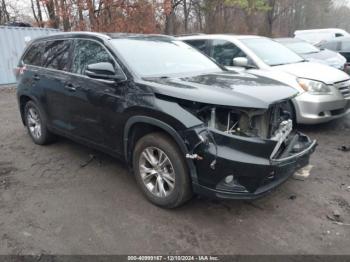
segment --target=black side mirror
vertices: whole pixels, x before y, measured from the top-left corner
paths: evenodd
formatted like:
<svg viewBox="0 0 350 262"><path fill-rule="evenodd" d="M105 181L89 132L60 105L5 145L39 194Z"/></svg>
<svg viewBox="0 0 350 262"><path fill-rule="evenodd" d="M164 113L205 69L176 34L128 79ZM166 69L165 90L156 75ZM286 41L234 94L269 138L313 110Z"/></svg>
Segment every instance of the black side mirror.
<svg viewBox="0 0 350 262"><path fill-rule="evenodd" d="M117 81L125 80L125 76L120 70L116 70L113 65L112 63L106 62L101 62L99 63L91 64L86 67L85 73L88 77L96 79L107 80L119 80Z"/></svg>

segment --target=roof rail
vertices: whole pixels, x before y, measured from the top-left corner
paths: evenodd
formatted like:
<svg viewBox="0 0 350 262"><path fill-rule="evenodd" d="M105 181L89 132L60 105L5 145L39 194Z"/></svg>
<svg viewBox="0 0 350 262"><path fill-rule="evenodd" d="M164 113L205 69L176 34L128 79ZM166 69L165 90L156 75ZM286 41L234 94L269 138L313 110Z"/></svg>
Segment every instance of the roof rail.
<svg viewBox="0 0 350 262"><path fill-rule="evenodd" d="M191 36L202 35L206 35L203 33L192 33L190 34L182 34L174 35L174 37L178 37Z"/></svg>

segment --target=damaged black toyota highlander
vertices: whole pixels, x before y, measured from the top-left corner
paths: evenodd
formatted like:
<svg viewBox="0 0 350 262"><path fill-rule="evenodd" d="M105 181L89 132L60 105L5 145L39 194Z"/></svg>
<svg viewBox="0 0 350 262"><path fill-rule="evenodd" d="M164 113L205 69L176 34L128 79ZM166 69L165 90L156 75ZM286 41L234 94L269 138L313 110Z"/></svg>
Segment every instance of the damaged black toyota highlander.
<svg viewBox="0 0 350 262"><path fill-rule="evenodd" d="M264 195L285 181L297 170L308 164L310 155L316 147L316 143L294 129L293 122L293 113L290 106L290 99L297 94L293 89L273 80L248 74L236 74L225 70L210 59L186 44L168 36L80 33L66 33L37 39L31 43L23 55L16 71L18 79L18 98L21 115L31 137L36 144L46 144L59 134L126 160L135 175L138 184L148 199L155 204L170 208L178 206L189 200L194 193L220 198L251 199Z"/></svg>

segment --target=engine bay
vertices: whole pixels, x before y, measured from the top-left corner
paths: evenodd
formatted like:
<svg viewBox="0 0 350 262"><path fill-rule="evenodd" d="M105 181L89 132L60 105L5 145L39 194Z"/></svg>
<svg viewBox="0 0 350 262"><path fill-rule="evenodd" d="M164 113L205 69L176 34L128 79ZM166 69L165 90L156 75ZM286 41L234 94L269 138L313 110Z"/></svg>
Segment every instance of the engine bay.
<svg viewBox="0 0 350 262"><path fill-rule="evenodd" d="M203 105L197 104L188 109L194 114L210 128L215 129L228 134L249 137L258 137L264 139L269 139L277 141L284 140L292 132L293 128L292 111L288 102L282 102L271 106L268 110L240 108L229 108L210 105Z"/></svg>

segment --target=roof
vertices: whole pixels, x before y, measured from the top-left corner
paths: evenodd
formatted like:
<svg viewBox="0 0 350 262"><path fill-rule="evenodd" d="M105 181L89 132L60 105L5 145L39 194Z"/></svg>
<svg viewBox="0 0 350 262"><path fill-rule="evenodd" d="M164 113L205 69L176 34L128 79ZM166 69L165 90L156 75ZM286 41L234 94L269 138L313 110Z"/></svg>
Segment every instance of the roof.
<svg viewBox="0 0 350 262"><path fill-rule="evenodd" d="M317 29L301 30L296 30L295 33L296 34L313 33L322 32L331 32L347 34L349 33L343 29L335 28L325 28L323 29Z"/></svg>
<svg viewBox="0 0 350 262"><path fill-rule="evenodd" d="M265 37L254 35L243 35L225 34L205 34L201 35L195 35L193 36L177 37L182 40L191 39L204 39L202 38L209 39L224 39L222 40L229 39L238 39L240 40L245 39L264 38L266 38Z"/></svg>
<svg viewBox="0 0 350 262"><path fill-rule="evenodd" d="M122 39L130 38L147 39L167 40L171 40L176 39L173 37L164 35L150 34L142 34L120 33L105 33L91 32L82 31L78 32L64 32L42 37L35 39L35 41L39 41L46 40L62 38L75 38L79 37L86 38L93 38L101 40Z"/></svg>

